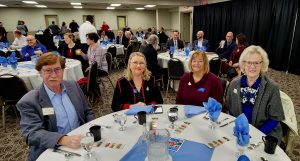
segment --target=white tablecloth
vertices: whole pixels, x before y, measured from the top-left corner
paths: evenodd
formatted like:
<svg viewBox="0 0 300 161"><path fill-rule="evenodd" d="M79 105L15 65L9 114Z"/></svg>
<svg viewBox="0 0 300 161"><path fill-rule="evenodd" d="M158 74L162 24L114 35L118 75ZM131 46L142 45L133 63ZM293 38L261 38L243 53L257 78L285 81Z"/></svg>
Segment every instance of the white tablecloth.
<svg viewBox="0 0 300 161"><path fill-rule="evenodd" d="M117 50L116 52L116 55L124 55L124 45L117 44L115 45ZM107 49L111 46L113 45L111 44L109 44L106 46L101 47L103 48L104 52L107 52Z"/></svg>
<svg viewBox="0 0 300 161"><path fill-rule="evenodd" d="M180 125L185 121L192 122L181 134L177 134L170 130L171 137L181 138L201 143L207 143L225 136L231 139L218 147L216 147L212 155L211 161L233 161L237 160L236 155L237 152L235 136L233 136L233 132L234 122L224 127L218 127L214 130L209 129L209 120L203 119L204 113L190 118L185 118L182 106L178 106L179 110L179 117L175 124ZM137 141L143 130L143 127L133 122L136 119L132 116L127 116L126 131L118 131L120 125L116 124L113 120L112 114L110 114L96 119L74 130L69 134L85 134L88 130L91 124L106 125L112 125L112 128L104 128L101 130L102 134L102 141L105 143L120 143L125 144L124 149L119 149L99 147L93 147L92 151L94 151L99 161L118 161L132 148ZM253 150L247 150L246 154L250 159L252 161L261 161L260 157L262 156L269 160L276 161L290 161L289 157L285 153L280 147L277 147L274 155L268 155L263 151L264 145L261 145ZM156 116L158 119L158 128L168 128L170 123L166 114L169 108L175 105L164 105L164 114L155 114L147 115L147 124ZM52 152L52 149L48 149L39 156L38 161L65 161L64 154ZM256 143L262 140L263 133L251 125L250 126L250 134L251 136L250 143ZM87 154L82 148L78 149L72 149L65 147L60 147L63 149L81 154L82 155ZM223 113L222 113L218 119L221 120L227 117L230 118L222 123L223 124L232 120L235 118ZM81 161L85 158L75 156L71 160ZM120 111L122 114L124 111Z"/></svg>
<svg viewBox="0 0 300 161"><path fill-rule="evenodd" d="M19 62L18 65L17 69L18 73L17 75L22 79L23 79L28 89L31 90L37 87L42 83L42 79L40 76L40 75L37 70L34 69L34 63L31 61L26 61L24 62ZM74 80L76 81L84 77L83 74L81 66L81 62L77 60L73 59L66 59L66 67L64 71L64 74L63 79L66 80ZM14 74L14 73L10 67L9 65L7 69L5 69L2 67L1 66L0 74L10 73Z"/></svg>

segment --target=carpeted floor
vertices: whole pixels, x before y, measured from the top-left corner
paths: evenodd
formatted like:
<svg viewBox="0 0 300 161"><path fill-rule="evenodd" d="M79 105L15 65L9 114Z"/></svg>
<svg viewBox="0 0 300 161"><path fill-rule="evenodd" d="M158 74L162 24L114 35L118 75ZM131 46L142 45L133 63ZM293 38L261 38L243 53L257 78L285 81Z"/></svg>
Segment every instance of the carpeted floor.
<svg viewBox="0 0 300 161"><path fill-rule="evenodd" d="M7 132L4 132L1 125L0 134L0 161L22 161L26 160L28 148L24 142L20 132L19 121L15 115L13 111L7 111L7 117L6 122L7 128ZM267 75L278 83L281 90L286 93L291 97L293 101L298 122L298 127L300 124L300 77L292 74L286 74L286 73L273 70L269 70ZM111 113L112 111L110 107L113 93L113 89L109 83L110 82L104 82L105 88L101 84L102 100L96 102L92 104L92 108L97 118L98 117ZM297 138L292 153L290 157L292 161L300 161L300 140L298 136ZM162 93L164 99L164 103L174 104L175 102L176 92L170 92L169 98L165 98L165 92ZM117 79L123 75L121 71L115 72L110 75L114 83Z"/></svg>

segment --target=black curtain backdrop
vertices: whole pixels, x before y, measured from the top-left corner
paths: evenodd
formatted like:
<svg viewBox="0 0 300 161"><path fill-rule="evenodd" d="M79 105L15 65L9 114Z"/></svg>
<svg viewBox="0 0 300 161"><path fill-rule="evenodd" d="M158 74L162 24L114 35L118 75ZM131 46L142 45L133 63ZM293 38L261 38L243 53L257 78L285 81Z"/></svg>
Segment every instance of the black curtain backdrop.
<svg viewBox="0 0 300 161"><path fill-rule="evenodd" d="M299 60L300 48L294 44L300 43L300 36L299 32L300 28L299 13L298 14L298 24L296 27L296 31L292 48L292 52L290 62L289 59L293 36L293 32L295 21L298 5L298 0L235 0L231 1L194 7L193 30L194 39L196 39L196 31L203 30L205 34L204 37L209 40L212 51L216 49L220 40L225 39L226 33L231 30L236 35L242 33L246 34L249 45L260 45L267 51L270 61L270 67L277 70L287 71L289 67L289 72L297 74L300 74L300 63L296 63L296 60Z"/></svg>

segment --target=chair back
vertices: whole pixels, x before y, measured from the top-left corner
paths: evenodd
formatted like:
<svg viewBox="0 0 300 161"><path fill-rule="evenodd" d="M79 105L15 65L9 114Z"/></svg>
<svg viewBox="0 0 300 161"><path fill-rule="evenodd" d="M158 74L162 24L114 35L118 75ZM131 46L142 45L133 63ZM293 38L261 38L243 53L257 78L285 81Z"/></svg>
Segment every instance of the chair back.
<svg viewBox="0 0 300 161"><path fill-rule="evenodd" d="M9 102L16 103L28 92L28 89L25 84L23 80L17 76L10 74L2 74L4 75L0 75L0 96L2 100L3 101L7 103Z"/></svg>
<svg viewBox="0 0 300 161"><path fill-rule="evenodd" d="M127 51L125 56L125 60L126 64L128 64L128 60L130 56L130 55L133 51L133 45L131 44L129 44L127 48Z"/></svg>
<svg viewBox="0 0 300 161"><path fill-rule="evenodd" d="M168 61L168 78L171 79L176 80L180 80L182 76L185 72L184 71L184 66L182 62L178 59L177 58L173 58Z"/></svg>
<svg viewBox="0 0 300 161"><path fill-rule="evenodd" d="M93 62L89 71L88 77L87 90L89 92L95 88L96 88L98 84L97 81L97 76L98 72L97 67L97 62L95 62L97 61Z"/></svg>
<svg viewBox="0 0 300 161"><path fill-rule="evenodd" d="M107 52L111 53L113 59L114 58L116 57L117 50L116 46L113 45L111 46L107 49Z"/></svg>
<svg viewBox="0 0 300 161"><path fill-rule="evenodd" d="M216 58L212 58L209 62L210 72L216 75L217 76L219 76L221 64L221 59L218 57L214 57Z"/></svg>
<svg viewBox="0 0 300 161"><path fill-rule="evenodd" d="M112 54L110 52L106 52L106 59L108 66L108 74L111 72L112 68Z"/></svg>
<svg viewBox="0 0 300 161"><path fill-rule="evenodd" d="M160 47L162 52L166 52L167 50L167 43L162 43L160 44L161 46Z"/></svg>

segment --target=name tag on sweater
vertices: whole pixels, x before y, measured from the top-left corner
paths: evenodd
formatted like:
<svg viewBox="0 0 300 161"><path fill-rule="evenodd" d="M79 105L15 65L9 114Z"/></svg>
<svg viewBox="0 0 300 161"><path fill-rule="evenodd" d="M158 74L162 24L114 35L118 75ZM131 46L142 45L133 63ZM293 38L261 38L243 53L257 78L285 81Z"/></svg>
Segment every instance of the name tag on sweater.
<svg viewBox="0 0 300 161"><path fill-rule="evenodd" d="M44 107L46 108L42 108L42 112L44 116L47 115L54 115L54 108L52 107Z"/></svg>

